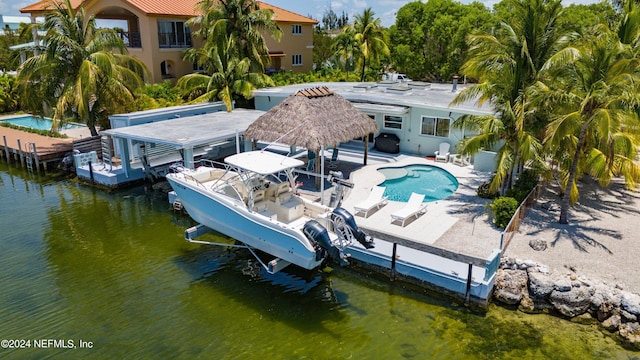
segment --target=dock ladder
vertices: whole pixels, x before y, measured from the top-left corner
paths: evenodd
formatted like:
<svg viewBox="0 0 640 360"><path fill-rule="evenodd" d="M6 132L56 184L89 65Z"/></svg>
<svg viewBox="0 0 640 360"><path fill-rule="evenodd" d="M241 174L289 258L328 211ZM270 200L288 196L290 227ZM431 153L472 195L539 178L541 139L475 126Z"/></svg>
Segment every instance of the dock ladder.
<svg viewBox="0 0 640 360"><path fill-rule="evenodd" d="M25 164L27 168L29 171L33 171L33 167L34 159L36 155L36 146L34 142L28 142L24 145L26 145L25 158Z"/></svg>

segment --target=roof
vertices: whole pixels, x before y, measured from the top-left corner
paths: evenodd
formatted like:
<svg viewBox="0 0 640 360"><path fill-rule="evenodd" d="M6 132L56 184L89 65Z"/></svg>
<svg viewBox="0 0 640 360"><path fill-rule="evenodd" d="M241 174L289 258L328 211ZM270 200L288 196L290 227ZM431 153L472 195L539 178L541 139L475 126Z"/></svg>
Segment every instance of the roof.
<svg viewBox="0 0 640 360"><path fill-rule="evenodd" d="M262 175L274 174L292 168L304 166L304 162L298 159L278 154L268 151L261 150L239 153L225 158L225 162L242 169Z"/></svg>
<svg viewBox="0 0 640 360"><path fill-rule="evenodd" d="M325 87L319 87L308 89L302 89L285 99L259 118L246 129L245 136L257 140L275 142L304 147L310 150L318 151L323 147L365 136L378 130L376 122L355 107L348 100Z"/></svg>
<svg viewBox="0 0 640 360"><path fill-rule="evenodd" d="M182 0L178 1L172 0L121 0L127 3L148 15L186 16L190 17L198 15L197 10L197 5L200 0ZM319 23L315 20L275 6L259 1L257 2L259 9L270 9L274 11L276 22L290 22L315 24ZM43 0L19 9L21 13L37 13L44 12L51 7L51 0ZM73 8L77 9L81 4L100 0L70 0Z"/></svg>
<svg viewBox="0 0 640 360"><path fill-rule="evenodd" d="M172 146L178 149L201 145L224 140L234 136L236 132L241 133L264 112L257 110L236 109L232 112L221 111L217 112L149 123L102 131L101 133L122 138Z"/></svg>
<svg viewBox="0 0 640 360"><path fill-rule="evenodd" d="M394 106L387 109L392 113L405 113L408 107L421 108L476 115L489 115L494 113L491 106L487 104L480 106L473 101L455 105L450 105L457 93L452 91L452 84L439 84L433 83L428 86L420 86L420 82L408 87L408 91L394 91L383 82L375 83L343 82L316 82L283 86L279 87L258 89L253 92L256 98L269 96L286 97L300 90L311 87L325 86L350 101L357 107L364 110L376 110L370 106ZM458 90L463 89L466 85L458 84Z"/></svg>

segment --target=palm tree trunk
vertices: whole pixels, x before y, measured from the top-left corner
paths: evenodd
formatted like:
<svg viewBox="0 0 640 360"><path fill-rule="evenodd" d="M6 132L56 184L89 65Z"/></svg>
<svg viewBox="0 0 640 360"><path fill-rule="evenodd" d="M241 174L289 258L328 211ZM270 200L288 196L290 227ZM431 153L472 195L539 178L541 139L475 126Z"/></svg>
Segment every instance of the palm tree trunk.
<svg viewBox="0 0 640 360"><path fill-rule="evenodd" d="M366 61L366 57L363 57L362 73L361 76L361 82L364 82L365 80L365 73Z"/></svg>
<svg viewBox="0 0 640 360"><path fill-rule="evenodd" d="M569 172L569 176L561 202L559 224L568 224L568 210L569 210L572 185L574 181L576 176L577 168L578 163L582 149L586 140L586 133L588 125L588 122L584 122L579 137L575 152Z"/></svg>

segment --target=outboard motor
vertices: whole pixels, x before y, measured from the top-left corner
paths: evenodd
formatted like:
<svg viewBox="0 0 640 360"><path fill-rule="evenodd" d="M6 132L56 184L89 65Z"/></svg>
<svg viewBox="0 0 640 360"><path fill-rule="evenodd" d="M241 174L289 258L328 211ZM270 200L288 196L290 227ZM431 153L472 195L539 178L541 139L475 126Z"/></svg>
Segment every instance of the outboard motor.
<svg viewBox="0 0 640 360"><path fill-rule="evenodd" d="M328 253L330 257L336 261L342 266L348 265L347 256L332 244L327 229L315 220L310 220L303 226L303 232L307 238L324 250Z"/></svg>
<svg viewBox="0 0 640 360"><path fill-rule="evenodd" d="M343 208L340 207L333 210L333 216L337 216L342 218L347 226L350 228L355 237L357 241L363 245L366 249L370 249L375 247L375 245L372 237L360 230L356 224L353 215Z"/></svg>

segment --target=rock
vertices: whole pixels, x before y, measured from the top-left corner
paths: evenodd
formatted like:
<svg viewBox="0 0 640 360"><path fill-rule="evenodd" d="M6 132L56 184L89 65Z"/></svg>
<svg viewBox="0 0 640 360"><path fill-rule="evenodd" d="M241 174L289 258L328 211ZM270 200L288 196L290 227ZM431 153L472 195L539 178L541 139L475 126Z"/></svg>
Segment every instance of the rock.
<svg viewBox="0 0 640 360"><path fill-rule="evenodd" d="M582 314L577 316L576 316L571 319L572 322L581 324L586 325L590 325L598 323L597 319L593 318L593 317L590 313L586 312Z"/></svg>
<svg viewBox="0 0 640 360"><path fill-rule="evenodd" d="M571 284L571 286L575 288L577 287L581 287L581 282L577 281L572 281Z"/></svg>
<svg viewBox="0 0 640 360"><path fill-rule="evenodd" d="M518 309L519 310L525 313L537 313L534 301L533 301L529 295L529 294L524 293L522 297L519 304Z"/></svg>
<svg viewBox="0 0 640 360"><path fill-rule="evenodd" d="M638 319L639 318L635 315L623 309L620 309L620 315L624 322L636 322Z"/></svg>
<svg viewBox="0 0 640 360"><path fill-rule="evenodd" d="M620 302L620 307L624 310L636 316L640 316L640 296L635 294L625 292L621 295Z"/></svg>
<svg viewBox="0 0 640 360"><path fill-rule="evenodd" d="M562 314L569 317L574 317L582 314L587 311L590 305L591 293L587 288L582 287L580 288L573 288L569 291L559 291L555 290L549 295L549 300L554 307L556 309Z"/></svg>
<svg viewBox="0 0 640 360"><path fill-rule="evenodd" d="M545 251L548 245L546 241L541 239L534 239L529 242L529 245L533 250L538 251Z"/></svg>
<svg viewBox="0 0 640 360"><path fill-rule="evenodd" d="M567 292L571 290L572 288L571 282L569 279L565 278L559 278L561 279L557 279L554 285L554 290L560 292Z"/></svg>
<svg viewBox="0 0 640 360"><path fill-rule="evenodd" d="M515 270L509 270L499 269L496 275L494 296L498 300L506 304L514 305L519 303L522 297L526 292L527 282L527 275L525 271Z"/></svg>
<svg viewBox="0 0 640 360"><path fill-rule="evenodd" d="M635 322L633 323L622 323L619 328L619 333L622 338L630 344L639 349L640 349L640 324Z"/></svg>
<svg viewBox="0 0 640 360"><path fill-rule="evenodd" d="M537 266L537 263L532 260L526 260L523 262L523 266L527 268L525 269L534 268Z"/></svg>
<svg viewBox="0 0 640 360"><path fill-rule="evenodd" d="M618 330L619 327L621 323L621 319L619 315L614 315L602 321L602 326L606 329L613 332L614 331Z"/></svg>
<svg viewBox="0 0 640 360"><path fill-rule="evenodd" d="M554 289L554 283L553 279L549 276L538 272L532 271L528 272L529 282L529 290L533 297L540 298L547 298L551 293Z"/></svg>

